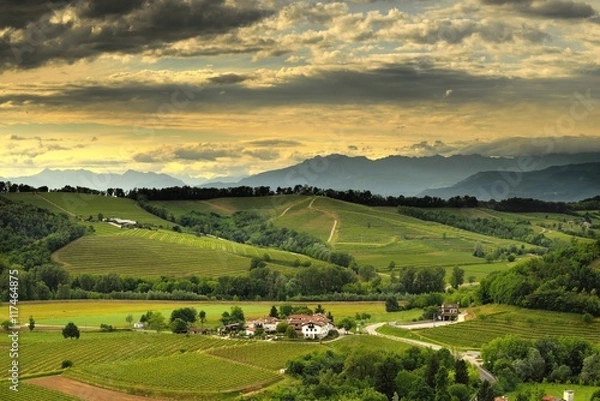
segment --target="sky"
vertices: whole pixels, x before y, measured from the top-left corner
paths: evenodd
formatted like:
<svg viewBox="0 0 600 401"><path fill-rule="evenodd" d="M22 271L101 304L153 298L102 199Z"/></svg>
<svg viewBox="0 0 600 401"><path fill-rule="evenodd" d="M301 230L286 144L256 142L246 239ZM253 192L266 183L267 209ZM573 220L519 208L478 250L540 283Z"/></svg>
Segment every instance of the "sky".
<svg viewBox="0 0 600 401"><path fill-rule="evenodd" d="M354 0L340 1L276 0L5 0L0 3L0 178L35 174L44 168L63 169L82 168L98 172L151 171L208 180L242 176L291 165L315 156L336 153L378 158L394 154L413 156L472 154L499 156L561 152L600 151L600 0Z"/></svg>

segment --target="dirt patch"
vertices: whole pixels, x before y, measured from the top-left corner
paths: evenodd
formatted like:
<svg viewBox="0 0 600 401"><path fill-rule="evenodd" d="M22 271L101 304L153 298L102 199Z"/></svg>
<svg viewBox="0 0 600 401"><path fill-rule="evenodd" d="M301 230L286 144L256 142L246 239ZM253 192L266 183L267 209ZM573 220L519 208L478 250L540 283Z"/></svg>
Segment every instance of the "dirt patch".
<svg viewBox="0 0 600 401"><path fill-rule="evenodd" d="M28 383L74 396L86 401L163 401L159 399L133 395L97 387L93 386L61 376L49 376L27 380Z"/></svg>

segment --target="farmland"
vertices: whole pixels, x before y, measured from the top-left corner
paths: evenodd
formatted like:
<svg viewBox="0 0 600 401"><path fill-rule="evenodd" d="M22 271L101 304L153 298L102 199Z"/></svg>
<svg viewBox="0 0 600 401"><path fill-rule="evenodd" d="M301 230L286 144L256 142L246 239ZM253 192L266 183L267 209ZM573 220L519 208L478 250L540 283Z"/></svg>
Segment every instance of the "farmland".
<svg viewBox="0 0 600 401"><path fill-rule="evenodd" d="M8 381L4 385L0 386L0 399L4 401L21 401L25 400L38 401L83 401L79 398L75 398L59 392L50 390L23 382L19 384L19 391L17 392L8 389Z"/></svg>
<svg viewBox="0 0 600 401"><path fill-rule="evenodd" d="M85 194L71 193L51 192L49 193L10 193L1 195L11 200L32 204L40 207L49 209L56 212L63 213L85 219L92 216L95 220L100 212L107 218L114 217L132 220L143 223L170 228L172 224L149 213L140 208L134 200L123 198L109 197Z"/></svg>
<svg viewBox="0 0 600 401"><path fill-rule="evenodd" d="M505 262L483 263L482 259L472 256L474 245L480 241L489 251L501 246L524 245L519 242L500 239L477 234L431 222L426 222L399 214L392 208L374 208L321 197L309 197L293 196L291 200L285 203L290 208L282 216L269 210L270 198L262 198L213 199L209 202L216 213L221 205L230 213L236 210L267 210L270 216L277 215L273 220L275 225L309 233L324 241L328 241L333 224L337 220L335 233L330 243L335 250L348 252L354 256L358 263L373 265L383 272L392 260L399 266L444 266L448 271L457 265L464 269L466 277L473 276L478 280L495 270L504 270L510 268L513 264ZM177 213L194 210L201 210L206 201L176 202L152 202L170 211L172 206Z"/></svg>
<svg viewBox="0 0 600 401"><path fill-rule="evenodd" d="M477 317L460 324L410 331L387 326L380 329L382 333L432 342L449 347L455 347L465 349L480 348L493 339L511 334L528 339L535 339L547 336L578 336L600 345L600 319L596 319L591 323L584 323L580 315L556 312L525 310L513 307L503 306L482 306L469 311Z"/></svg>
<svg viewBox="0 0 600 401"><path fill-rule="evenodd" d="M207 237L198 237L193 235L162 230L124 229L114 234L84 237L68 245L55 253L52 258L64 265L66 269L76 274L90 273L95 274L114 272L124 275L133 275L147 277L166 275L181 276L198 275L212 277L224 275L246 274L250 265L250 258L269 256L271 260L269 266L275 270L289 271L293 262L297 259L301 262L310 260L311 264L320 265L325 263L303 256L273 249L259 248L230 241Z"/></svg>
<svg viewBox="0 0 600 401"><path fill-rule="evenodd" d="M144 313L150 310L159 312L168 317L174 309L185 307L192 307L199 311L204 309L207 318L206 327L215 327L219 325L219 319L224 311L229 311L231 306L241 306L247 319L253 319L263 317L267 315L272 305L281 306L282 302L229 302L135 301L107 300L102 301L83 300L75 301L21 302L21 313L25 316L33 316L38 324L49 325L64 325L71 321L80 326L97 328L102 324L109 324L115 327L127 327L126 318L128 314L132 314L136 320ZM408 322L421 315L422 311L416 310L389 313L385 311L384 302L321 302L323 308L333 314L336 319L342 319L346 317L354 317L356 313L367 313L371 315L369 322L395 321ZM315 308L317 303L289 302L295 305L306 305L310 308Z"/></svg>

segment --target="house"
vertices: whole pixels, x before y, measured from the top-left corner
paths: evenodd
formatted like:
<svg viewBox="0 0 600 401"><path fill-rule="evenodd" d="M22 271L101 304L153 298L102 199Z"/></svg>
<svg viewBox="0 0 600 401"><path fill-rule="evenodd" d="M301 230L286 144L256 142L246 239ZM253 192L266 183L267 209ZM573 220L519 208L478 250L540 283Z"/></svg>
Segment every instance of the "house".
<svg viewBox="0 0 600 401"><path fill-rule="evenodd" d="M204 328L202 328L193 327L188 329L187 334L202 334L207 335L205 334L209 334L212 332L208 329Z"/></svg>
<svg viewBox="0 0 600 401"><path fill-rule="evenodd" d="M459 309L459 304L442 304L439 309L438 314L438 320L447 321L456 320L460 312Z"/></svg>
<svg viewBox="0 0 600 401"><path fill-rule="evenodd" d="M137 330L143 330L145 327L144 323L140 322L136 322L134 325L134 329Z"/></svg>
<svg viewBox="0 0 600 401"><path fill-rule="evenodd" d="M494 401L509 401L509 398L506 396L499 396L494 398Z"/></svg>
<svg viewBox="0 0 600 401"><path fill-rule="evenodd" d="M331 330L335 328L330 319L328 319L324 314L318 313L311 315L290 315L288 318L288 324L294 328L298 334L307 339L312 339L323 338L327 336Z"/></svg>
<svg viewBox="0 0 600 401"><path fill-rule="evenodd" d="M118 218L109 218L107 219L103 219L104 222L104 220L110 224L115 226L119 228L125 228L134 226L138 223L136 221Z"/></svg>
<svg viewBox="0 0 600 401"><path fill-rule="evenodd" d="M253 335L256 329L263 329L264 333L271 334L276 332L277 324L281 321L274 317L265 317L249 322L246 328L246 335Z"/></svg>

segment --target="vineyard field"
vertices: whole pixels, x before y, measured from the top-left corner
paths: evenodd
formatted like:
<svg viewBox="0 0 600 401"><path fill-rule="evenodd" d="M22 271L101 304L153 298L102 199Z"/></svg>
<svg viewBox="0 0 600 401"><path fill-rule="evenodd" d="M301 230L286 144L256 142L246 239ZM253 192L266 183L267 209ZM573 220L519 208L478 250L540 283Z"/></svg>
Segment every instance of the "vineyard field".
<svg viewBox="0 0 600 401"><path fill-rule="evenodd" d="M186 353L176 356L113 363L97 364L69 370L65 376L93 384L98 384L120 390L141 394L150 394L156 396L170 396L179 399L197 399L203 393L218 393L223 392L230 393L245 392L269 385L281 379L281 375L265 370L226 360L202 353Z"/></svg>

